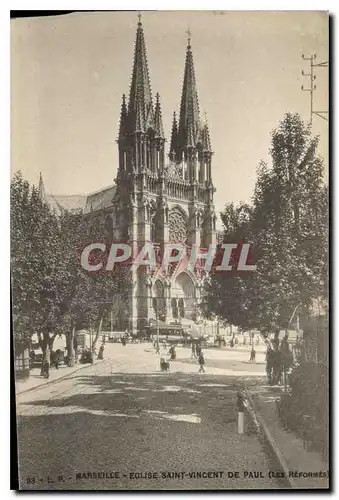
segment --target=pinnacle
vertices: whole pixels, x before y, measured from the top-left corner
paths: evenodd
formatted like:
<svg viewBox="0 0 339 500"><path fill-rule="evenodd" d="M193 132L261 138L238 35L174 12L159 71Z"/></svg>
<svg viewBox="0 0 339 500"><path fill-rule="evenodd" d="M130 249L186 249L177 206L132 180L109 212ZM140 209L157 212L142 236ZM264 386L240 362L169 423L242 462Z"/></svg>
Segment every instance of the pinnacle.
<svg viewBox="0 0 339 500"><path fill-rule="evenodd" d="M156 95L155 115L154 118L155 124L155 128L156 136L162 138L164 138L164 134L161 109L160 100L160 96L158 92Z"/></svg>
<svg viewBox="0 0 339 500"><path fill-rule="evenodd" d="M44 185L42 174L41 171L39 177L38 195L39 198L41 202L45 202L46 201L46 197Z"/></svg>

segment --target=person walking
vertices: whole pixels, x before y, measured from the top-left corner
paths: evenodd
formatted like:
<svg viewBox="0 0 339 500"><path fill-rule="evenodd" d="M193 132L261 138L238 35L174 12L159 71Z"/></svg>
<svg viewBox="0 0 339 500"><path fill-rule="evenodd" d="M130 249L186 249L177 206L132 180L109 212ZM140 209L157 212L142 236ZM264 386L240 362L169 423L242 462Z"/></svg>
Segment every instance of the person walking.
<svg viewBox="0 0 339 500"><path fill-rule="evenodd" d="M169 350L170 357L170 361L171 359L172 361L176 359L176 352L175 347L176 346L172 345Z"/></svg>
<svg viewBox="0 0 339 500"><path fill-rule="evenodd" d="M253 345L252 346L251 352L250 354L250 358L249 362L255 363L256 361L256 352Z"/></svg>
<svg viewBox="0 0 339 500"><path fill-rule="evenodd" d="M41 372L41 376L44 376L45 378L49 378L50 362L51 362L50 349L48 345L47 345L44 357L42 363Z"/></svg>
<svg viewBox="0 0 339 500"><path fill-rule="evenodd" d="M156 354L160 354L159 342L157 341L155 344L155 352Z"/></svg>
<svg viewBox="0 0 339 500"><path fill-rule="evenodd" d="M267 381L270 386L272 384L272 380L273 360L273 352L270 346L267 348L266 357L266 367Z"/></svg>
<svg viewBox="0 0 339 500"><path fill-rule="evenodd" d="M97 357L98 360L103 360L104 344L102 344L99 349L99 351Z"/></svg>
<svg viewBox="0 0 339 500"><path fill-rule="evenodd" d="M191 351L191 358L196 358L196 346L194 342L192 342Z"/></svg>
<svg viewBox="0 0 339 500"><path fill-rule="evenodd" d="M204 364L205 366L205 361L204 356L202 350L201 350L198 358L199 368L198 373L205 373Z"/></svg>

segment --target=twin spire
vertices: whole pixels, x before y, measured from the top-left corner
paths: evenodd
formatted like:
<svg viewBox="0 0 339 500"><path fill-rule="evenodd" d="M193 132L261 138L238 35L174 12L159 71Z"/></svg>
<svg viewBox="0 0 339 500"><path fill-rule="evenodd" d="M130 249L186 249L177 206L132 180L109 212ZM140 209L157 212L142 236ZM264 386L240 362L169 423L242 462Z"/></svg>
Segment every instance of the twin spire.
<svg viewBox="0 0 339 500"><path fill-rule="evenodd" d="M129 97L128 108L126 104L126 96L123 94L120 123L119 138L135 133L152 131L155 137L164 139L162 117L159 94L156 94L156 103L154 108L153 104L149 73L147 61L147 55L143 29L140 17L137 28L132 75Z"/></svg>
<svg viewBox="0 0 339 500"><path fill-rule="evenodd" d="M132 76L128 104L126 104L126 98L124 94L122 102L119 135L119 139L137 133L144 133L151 132L153 136L165 140L159 93L156 96L155 107L153 105L144 34L140 14L137 28ZM179 118L178 122L174 112L169 157L175 161L180 161L183 153L192 148L211 153L210 135L207 122L202 123L200 117L198 96L195 75L193 57L191 46L191 34L188 30L188 43L186 51L186 57Z"/></svg>
<svg viewBox="0 0 339 500"><path fill-rule="evenodd" d="M195 75L193 56L191 45L191 34L188 30L188 43L186 51L186 55L183 85L181 99L179 122L177 123L175 112L173 120L171 140L170 155L169 155L172 160L180 161L183 153L191 149L195 149L212 154L209 130L206 117L203 124L200 118L199 103Z"/></svg>

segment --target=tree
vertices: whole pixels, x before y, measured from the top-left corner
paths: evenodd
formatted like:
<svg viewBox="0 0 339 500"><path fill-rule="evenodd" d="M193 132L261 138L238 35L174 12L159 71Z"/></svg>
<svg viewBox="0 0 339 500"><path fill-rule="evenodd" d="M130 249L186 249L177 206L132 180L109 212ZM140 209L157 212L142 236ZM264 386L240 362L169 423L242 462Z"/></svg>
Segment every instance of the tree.
<svg viewBox="0 0 339 500"><path fill-rule="evenodd" d="M75 332L79 327L84 325L91 328L95 324L96 334L90 347L94 348L100 335L104 314L108 312L112 307L114 296L118 294L125 300L129 292L129 284L130 274L127 269L122 267L112 274L98 273L93 274L89 273L82 268L80 262L81 251L89 244L100 241L108 243L105 238L105 227L102 219L91 220L84 217L81 213L76 214L66 213L61 218L60 223L62 236L61 241L63 259L59 275L58 295L59 307L61 312L60 321L66 334L68 355L70 366L74 363L75 355L74 350Z"/></svg>
<svg viewBox="0 0 339 500"><path fill-rule="evenodd" d="M206 290L208 308L226 321L245 329L257 328L265 333L287 327L289 319L296 305L300 304L305 314L310 311L312 300L319 296L327 297L327 242L328 202L327 189L323 182L323 162L316 154L318 139L311 136L311 129L303 123L298 115L287 114L278 127L272 133L272 144L270 152L272 163L271 168L261 161L251 207L243 204L235 208L232 204L227 205L222 216L225 229L224 240L230 242L241 241L251 243L258 269L253 273L245 275L226 273L212 276Z"/></svg>
<svg viewBox="0 0 339 500"><path fill-rule="evenodd" d="M27 345L33 332L38 334L44 353L47 345L51 345L57 333L52 333L55 329L58 316L55 298L56 291L55 286L58 269L58 258L57 247L59 235L59 228L57 216L50 211L49 207L40 200L37 189L24 181L20 173L16 173L11 182L11 272L13 307L13 327L15 338L24 338Z"/></svg>
<svg viewBox="0 0 339 500"><path fill-rule="evenodd" d="M37 188L29 186L19 173L14 175L11 184L11 255L14 334L17 346L28 346L32 333L37 333L44 356L48 346L51 350L56 335L65 334L70 366L75 362L74 346L76 329L83 324L96 324L97 334L93 343L94 347L100 333L103 316L112 306L114 295L118 294L125 300L129 291L129 271L123 268L111 275L90 275L80 266L80 256L83 249L88 243L105 239L104 223L100 220L94 221L89 220L80 213L64 213L60 216L54 213L47 204L41 200Z"/></svg>

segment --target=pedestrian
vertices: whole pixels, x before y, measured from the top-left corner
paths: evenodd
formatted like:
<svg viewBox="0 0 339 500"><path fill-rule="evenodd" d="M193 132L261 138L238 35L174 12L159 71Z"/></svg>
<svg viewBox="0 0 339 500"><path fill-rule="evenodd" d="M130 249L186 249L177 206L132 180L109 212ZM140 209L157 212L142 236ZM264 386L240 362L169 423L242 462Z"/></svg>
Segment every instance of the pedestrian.
<svg viewBox="0 0 339 500"><path fill-rule="evenodd" d="M199 357L201 352L202 351L201 346L199 343L196 347L196 356Z"/></svg>
<svg viewBox="0 0 339 500"><path fill-rule="evenodd" d="M192 342L191 353L191 358L195 358L196 356L196 347L194 342Z"/></svg>
<svg viewBox="0 0 339 500"><path fill-rule="evenodd" d="M159 342L157 341L156 340L155 347L155 352L156 354L160 354Z"/></svg>
<svg viewBox="0 0 339 500"><path fill-rule="evenodd" d="M252 346L252 347L250 355L250 360L248 361L255 363L256 361L256 352L253 345Z"/></svg>
<svg viewBox="0 0 339 500"><path fill-rule="evenodd" d="M169 351L170 356L170 360L175 360L176 358L176 354L175 347L174 345L172 346L171 347Z"/></svg>
<svg viewBox="0 0 339 500"><path fill-rule="evenodd" d="M99 349L98 355L97 358L99 360L103 360L104 344L102 344Z"/></svg>
<svg viewBox="0 0 339 500"><path fill-rule="evenodd" d="M49 378L50 362L51 360L50 355L50 351L49 346L47 346L43 358L41 370L41 376L44 376L45 378Z"/></svg>
<svg viewBox="0 0 339 500"><path fill-rule="evenodd" d="M61 350L59 349L57 349L54 354L54 365L56 369L59 369L60 360L61 356Z"/></svg>
<svg viewBox="0 0 339 500"><path fill-rule="evenodd" d="M199 354L198 361L199 365L199 369L198 373L205 373L204 364L205 366L205 361L204 356L202 350L201 350Z"/></svg>
<svg viewBox="0 0 339 500"><path fill-rule="evenodd" d="M266 367L267 381L270 386L272 384L272 380L273 360L273 352L271 348L269 346L266 353Z"/></svg>

